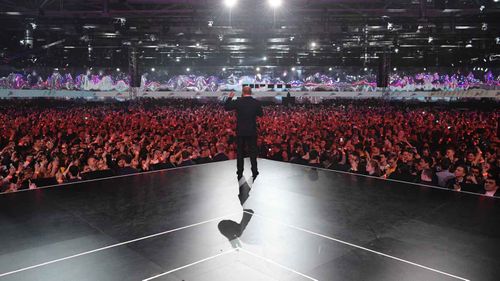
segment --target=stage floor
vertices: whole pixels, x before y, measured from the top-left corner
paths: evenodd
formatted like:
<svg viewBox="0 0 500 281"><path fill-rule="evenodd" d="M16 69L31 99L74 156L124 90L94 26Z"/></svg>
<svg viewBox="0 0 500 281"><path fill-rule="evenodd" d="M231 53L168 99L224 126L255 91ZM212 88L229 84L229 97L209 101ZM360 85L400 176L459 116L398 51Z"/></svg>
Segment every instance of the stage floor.
<svg viewBox="0 0 500 281"><path fill-rule="evenodd" d="M237 182L235 171L236 161L229 161L16 193L0 195L0 280L173 280L177 281L228 280L450 280L498 280L500 273L500 199L387 181L366 177L259 159L260 175L252 185L247 161L246 181Z"/></svg>

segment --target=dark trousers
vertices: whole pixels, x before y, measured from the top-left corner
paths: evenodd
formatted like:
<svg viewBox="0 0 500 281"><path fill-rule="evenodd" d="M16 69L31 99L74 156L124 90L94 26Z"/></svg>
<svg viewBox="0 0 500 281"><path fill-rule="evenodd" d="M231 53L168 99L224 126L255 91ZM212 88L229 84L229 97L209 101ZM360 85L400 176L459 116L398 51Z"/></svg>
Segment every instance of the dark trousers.
<svg viewBox="0 0 500 281"><path fill-rule="evenodd" d="M248 146L248 153L250 157L251 165L251 169L254 176L258 172L257 165L257 157L258 153L257 148L257 136L237 136L237 174L242 175L244 168L245 146Z"/></svg>

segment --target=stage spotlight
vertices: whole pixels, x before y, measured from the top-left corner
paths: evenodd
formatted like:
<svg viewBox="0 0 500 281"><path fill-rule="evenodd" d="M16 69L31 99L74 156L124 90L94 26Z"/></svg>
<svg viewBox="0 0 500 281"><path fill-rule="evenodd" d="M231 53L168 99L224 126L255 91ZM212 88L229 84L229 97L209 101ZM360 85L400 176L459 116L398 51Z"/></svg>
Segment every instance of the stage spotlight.
<svg viewBox="0 0 500 281"><path fill-rule="evenodd" d="M260 71L260 67L257 67L256 70L258 73Z"/></svg>
<svg viewBox="0 0 500 281"><path fill-rule="evenodd" d="M368 69L366 66L364 69L365 72L369 70Z"/></svg>
<svg viewBox="0 0 500 281"><path fill-rule="evenodd" d="M225 72L226 70L226 68L222 68L222 71Z"/></svg>
<svg viewBox="0 0 500 281"><path fill-rule="evenodd" d="M285 72L287 71L283 72L283 77L286 77L287 76L287 72Z"/></svg>
<svg viewBox="0 0 500 281"><path fill-rule="evenodd" d="M120 72L120 68L117 68L116 71L119 72Z"/></svg>
<svg viewBox="0 0 500 281"><path fill-rule="evenodd" d="M294 71L297 69L294 67L292 67L291 70Z"/></svg>
<svg viewBox="0 0 500 281"><path fill-rule="evenodd" d="M310 44L312 48L316 47L316 42L311 42L311 44Z"/></svg>
<svg viewBox="0 0 500 281"><path fill-rule="evenodd" d="M200 47L200 44L198 43L196 43L196 47Z"/></svg>
<svg viewBox="0 0 500 281"><path fill-rule="evenodd" d="M281 6L282 4L282 0L268 0L268 2L271 7L276 9L277 8Z"/></svg>
<svg viewBox="0 0 500 281"><path fill-rule="evenodd" d="M332 67L331 67L327 70L332 71Z"/></svg>
<svg viewBox="0 0 500 281"><path fill-rule="evenodd" d="M434 37L429 37L428 39L428 43L432 43L434 39L432 38Z"/></svg>
<svg viewBox="0 0 500 281"><path fill-rule="evenodd" d="M151 71L154 72L155 72L155 68L151 68Z"/></svg>
<svg viewBox="0 0 500 281"><path fill-rule="evenodd" d="M185 69L187 70L185 71L190 72L190 68L189 67Z"/></svg>
<svg viewBox="0 0 500 281"><path fill-rule="evenodd" d="M263 61L267 61L267 57L265 55L263 58Z"/></svg>
<svg viewBox="0 0 500 281"><path fill-rule="evenodd" d="M394 66L393 71L397 71L397 68L395 67Z"/></svg>
<svg viewBox="0 0 500 281"><path fill-rule="evenodd" d="M394 50L396 54L399 53L399 49L398 48L394 48L396 49Z"/></svg>
<svg viewBox="0 0 500 281"><path fill-rule="evenodd" d="M229 8L233 8L236 5L237 1L238 0L224 0L224 2L225 6Z"/></svg>

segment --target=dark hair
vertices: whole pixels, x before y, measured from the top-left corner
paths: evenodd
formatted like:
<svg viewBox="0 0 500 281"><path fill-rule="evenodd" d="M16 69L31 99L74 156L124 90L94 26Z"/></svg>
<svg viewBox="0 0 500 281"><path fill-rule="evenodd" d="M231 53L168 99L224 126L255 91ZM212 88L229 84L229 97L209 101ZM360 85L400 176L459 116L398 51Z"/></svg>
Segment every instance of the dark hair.
<svg viewBox="0 0 500 281"><path fill-rule="evenodd" d="M380 167L379 162L373 159L369 161L369 163L374 169L374 171L373 175L376 176L381 176L382 174Z"/></svg>
<svg viewBox="0 0 500 281"><path fill-rule="evenodd" d="M428 166L432 166L434 161L433 160L431 157L427 157L423 156L425 157L421 157L421 161L422 160L426 163L430 165Z"/></svg>
<svg viewBox="0 0 500 281"><path fill-rule="evenodd" d="M460 165L456 165L454 168L455 172L456 170L457 169L461 167L464 171L466 173L467 173L467 169L464 165L458 164Z"/></svg>
<svg viewBox="0 0 500 281"><path fill-rule="evenodd" d="M447 158L443 158L441 161L440 165L441 165L442 170L446 170L450 168L451 164L451 161Z"/></svg>
<svg viewBox="0 0 500 281"><path fill-rule="evenodd" d="M130 157L124 154L120 155L117 159L117 161L123 160L124 161L125 161L128 165L131 161Z"/></svg>
<svg viewBox="0 0 500 281"><path fill-rule="evenodd" d="M74 177L78 176L79 170L80 169L76 166L71 166L68 171L70 172L68 173L72 174L70 175Z"/></svg>
<svg viewBox="0 0 500 281"><path fill-rule="evenodd" d="M185 159L189 158L190 156L190 155L189 151L185 150L183 150L181 154L182 158Z"/></svg>
<svg viewBox="0 0 500 281"><path fill-rule="evenodd" d="M499 174L496 172L488 172L488 173L486 177L487 180L494 180L496 185L499 185L500 180L499 178Z"/></svg>
<svg viewBox="0 0 500 281"><path fill-rule="evenodd" d="M312 149L309 153L309 160L315 160L319 157L319 153L316 150Z"/></svg>
<svg viewBox="0 0 500 281"><path fill-rule="evenodd" d="M413 154L415 153L415 149L410 147L404 147L406 148L402 151L407 152L409 152L407 153Z"/></svg>

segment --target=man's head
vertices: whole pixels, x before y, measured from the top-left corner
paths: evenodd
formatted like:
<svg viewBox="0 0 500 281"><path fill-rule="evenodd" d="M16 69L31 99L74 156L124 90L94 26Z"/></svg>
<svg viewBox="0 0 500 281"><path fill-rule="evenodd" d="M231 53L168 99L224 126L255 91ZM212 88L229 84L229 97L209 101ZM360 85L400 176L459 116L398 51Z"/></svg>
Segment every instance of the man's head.
<svg viewBox="0 0 500 281"><path fill-rule="evenodd" d="M459 165L459 167L458 165L455 169L454 175L455 173L455 177L459 178L463 178L466 174L466 170L464 166Z"/></svg>
<svg viewBox="0 0 500 281"><path fill-rule="evenodd" d="M182 160L189 160L191 155L191 153L187 150L183 150L181 154Z"/></svg>
<svg viewBox="0 0 500 281"><path fill-rule="evenodd" d="M484 189L487 191L494 191L498 189L498 176L490 175L489 174L484 183Z"/></svg>
<svg viewBox="0 0 500 281"><path fill-rule="evenodd" d="M479 167L475 166L474 166L470 168L470 174L473 176L477 177L481 177L481 169Z"/></svg>
<svg viewBox="0 0 500 281"><path fill-rule="evenodd" d="M433 162L432 158L430 157L421 157L419 163L419 167L421 170L428 169L432 166Z"/></svg>
<svg viewBox="0 0 500 281"><path fill-rule="evenodd" d="M366 171L371 175L375 173L380 173L380 168L379 164L376 160L372 159L373 160L368 161L366 167Z"/></svg>
<svg viewBox="0 0 500 281"><path fill-rule="evenodd" d="M475 158L475 154L472 152L468 152L466 155L466 160L469 162L473 162Z"/></svg>
<svg viewBox="0 0 500 281"><path fill-rule="evenodd" d="M413 151L409 149L407 149L403 151L402 155L402 159L404 162L408 162L413 160Z"/></svg>
<svg viewBox="0 0 500 281"><path fill-rule="evenodd" d="M68 173L71 178L76 178L78 176L79 172L79 168L76 166L73 166L69 167L69 173Z"/></svg>
<svg viewBox="0 0 500 281"><path fill-rule="evenodd" d="M127 166L127 157L124 155L123 155L119 157L117 163L118 167L123 168Z"/></svg>
<svg viewBox="0 0 500 281"><path fill-rule="evenodd" d="M91 156L90 156L87 161L87 165L91 167L95 167L97 163L97 161L95 157Z"/></svg>
<svg viewBox="0 0 500 281"><path fill-rule="evenodd" d="M446 151L446 157L450 159L453 159L455 155L455 150L452 148L448 148Z"/></svg>
<svg viewBox="0 0 500 281"><path fill-rule="evenodd" d="M396 168L397 166L397 156L395 155L391 155L390 157L389 155L388 161L387 161L390 167L392 168Z"/></svg>
<svg viewBox="0 0 500 281"><path fill-rule="evenodd" d="M313 149L309 153L309 161L310 163L314 163L318 161L319 159L319 155L318 151L317 151Z"/></svg>
<svg viewBox="0 0 500 281"><path fill-rule="evenodd" d="M224 144L222 143L218 143L216 147L217 147L217 153L224 153L226 149Z"/></svg>
<svg viewBox="0 0 500 281"><path fill-rule="evenodd" d="M443 160L442 158L441 164L441 168L444 172L444 170L448 170L450 167L451 163L450 159L446 158L444 158Z"/></svg>
<svg viewBox="0 0 500 281"><path fill-rule="evenodd" d="M379 157L378 159L379 163L385 165L387 162L387 158L386 154L383 153L378 156Z"/></svg>
<svg viewBox="0 0 500 281"><path fill-rule="evenodd" d="M206 158L210 157L211 153L210 148L209 150L206 146L205 148L203 148L201 153L201 157Z"/></svg>
<svg viewBox="0 0 500 281"><path fill-rule="evenodd" d="M245 86L244 88L243 86L242 95L245 96L251 96L252 92L251 87L247 86Z"/></svg>
<svg viewBox="0 0 500 281"><path fill-rule="evenodd" d="M372 146L371 149L371 155L374 156L380 155L380 149L376 146Z"/></svg>

